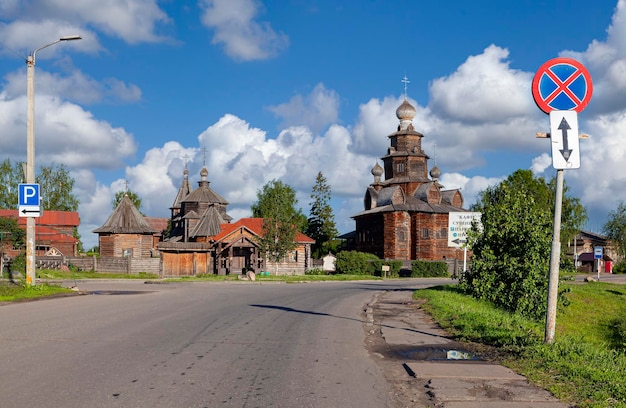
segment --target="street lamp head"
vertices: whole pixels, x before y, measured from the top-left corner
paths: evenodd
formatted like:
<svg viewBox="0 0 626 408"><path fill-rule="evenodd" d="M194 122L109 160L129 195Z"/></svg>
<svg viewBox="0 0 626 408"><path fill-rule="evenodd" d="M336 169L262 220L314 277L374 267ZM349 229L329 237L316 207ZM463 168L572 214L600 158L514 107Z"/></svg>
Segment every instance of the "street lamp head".
<svg viewBox="0 0 626 408"><path fill-rule="evenodd" d="M72 35L68 36L65 36L60 38L59 40L62 41L69 41L76 40L80 40L83 38L79 35Z"/></svg>

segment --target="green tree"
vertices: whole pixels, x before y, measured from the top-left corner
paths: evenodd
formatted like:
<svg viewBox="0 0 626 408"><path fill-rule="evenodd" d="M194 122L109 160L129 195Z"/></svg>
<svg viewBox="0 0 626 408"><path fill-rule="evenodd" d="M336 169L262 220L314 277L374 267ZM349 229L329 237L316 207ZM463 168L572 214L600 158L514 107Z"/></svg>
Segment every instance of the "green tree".
<svg viewBox="0 0 626 408"><path fill-rule="evenodd" d="M112 202L112 207L113 209L117 208L117 207L125 195L128 195L129 198L134 205L139 211L140 209L142 200L139 198L138 194L130 190L126 190L128 191L119 191L116 193Z"/></svg>
<svg viewBox="0 0 626 408"><path fill-rule="evenodd" d="M524 192L527 196L532 197L536 206L542 209L550 212L553 216L554 212L556 188L556 178L552 178L548 183L543 177L536 177L531 170L517 170L504 180L501 184L506 185L510 188ZM565 243L571 241L574 237L586 223L588 218L586 210L578 198L569 195L569 188L564 181L563 191L560 241ZM481 211L478 208L474 211ZM566 246L562 246L563 251Z"/></svg>
<svg viewBox="0 0 626 408"><path fill-rule="evenodd" d="M266 254L268 258L275 262L282 260L290 250L295 249L296 245L295 239L297 232L303 228L306 219L297 205L295 190L288 185L276 180L272 180L264 185L257 193L257 201L251 207L254 217L263 218L263 235L259 239L259 246L261 251Z"/></svg>
<svg viewBox="0 0 626 408"><path fill-rule="evenodd" d="M312 189L310 211L306 233L310 237L316 241L312 248L312 254L315 258L319 258L331 250L332 242L338 234L334 218L333 210L329 203L331 198L331 189L327 182L327 180L320 171L316 178L316 182Z"/></svg>
<svg viewBox="0 0 626 408"><path fill-rule="evenodd" d="M460 276L460 286L473 297L489 301L503 308L538 320L545 316L553 220L549 197L550 189L542 178L536 178L525 171L517 171L497 186L491 187L480 193L479 198L471 210L481 212L482 231L474 227L468 232L468 243L473 253L471 269Z"/></svg>
<svg viewBox="0 0 626 408"><path fill-rule="evenodd" d="M626 259L626 203L619 201L617 208L609 213L607 221L603 227L603 232L609 240L613 241L621 260Z"/></svg>
<svg viewBox="0 0 626 408"><path fill-rule="evenodd" d="M16 209L18 204L18 184L25 181L24 173L21 162L12 163L10 159L6 158L0 165L0 208L5 209Z"/></svg>
<svg viewBox="0 0 626 408"><path fill-rule="evenodd" d="M40 184L42 199L42 205L44 209L59 211L70 211L74 212L78 210L79 204L79 200L72 192L75 182L64 164L59 165L53 164L41 167L39 172L36 176L36 182Z"/></svg>

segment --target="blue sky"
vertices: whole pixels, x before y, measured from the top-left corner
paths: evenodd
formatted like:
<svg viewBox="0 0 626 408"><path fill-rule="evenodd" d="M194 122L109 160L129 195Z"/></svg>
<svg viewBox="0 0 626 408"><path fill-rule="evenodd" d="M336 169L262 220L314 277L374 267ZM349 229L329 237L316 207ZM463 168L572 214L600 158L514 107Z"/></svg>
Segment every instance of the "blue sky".
<svg viewBox="0 0 626 408"><path fill-rule="evenodd" d="M535 133L549 131L549 118L534 105L530 89L533 73L547 60L561 56L578 59L591 71L595 93L587 109L579 115L580 130L592 137L581 142L581 168L564 172L571 193L580 198L590 213L589 230L599 232L608 214L626 194L626 0L583 1L579 0L531 0L508 2L492 0L432 2L405 1L203 0L193 1L115 0L0 0L0 159L26 160L26 56L33 50L66 35L79 34L84 40L57 44L36 53L36 164L62 163L68 166L76 180L75 192L80 199L81 233L86 248L98 243L92 230L102 225L110 213L112 196L126 184L142 198L142 211L148 215L167 217L187 161L194 186L205 161L212 187L230 202L229 212L235 219L249 215L259 187L275 178L295 188L303 211L308 214L309 196L318 171L323 171L333 191L333 207L341 233L355 228L351 216L361 211L366 186L373 181L369 169L386 153L388 138L399 123L394 113L404 96L403 76L409 77L407 96L417 110L413 126L425 135L423 147L442 171L441 182L447 188L461 188L468 207L477 193L519 169L530 169L547 178L554 177L548 140L535 138Z"/></svg>

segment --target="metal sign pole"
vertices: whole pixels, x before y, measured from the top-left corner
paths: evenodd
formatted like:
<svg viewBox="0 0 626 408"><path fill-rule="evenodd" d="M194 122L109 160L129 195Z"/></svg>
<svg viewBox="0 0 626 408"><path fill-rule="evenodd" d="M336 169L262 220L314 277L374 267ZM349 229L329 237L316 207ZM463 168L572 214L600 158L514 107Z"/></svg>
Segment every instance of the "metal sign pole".
<svg viewBox="0 0 626 408"><path fill-rule="evenodd" d="M545 343L550 344L554 339L558 293L558 288L560 253L560 234L563 191L563 169L576 169L580 167L580 157L577 113L585 109L591 98L593 90L593 86L591 76L586 68L578 61L568 58L555 58L544 63L536 72L532 82L531 88L534 101L543 112L550 115L550 134L553 166L557 171L557 180L555 196L554 227L551 251L546 318ZM541 134L537 133L537 137L546 137L546 134Z"/></svg>
<svg viewBox="0 0 626 408"><path fill-rule="evenodd" d="M554 219L553 236L551 251L548 291L545 336L544 343L551 344L554 340L556 321L556 314L558 294L559 265L560 261L560 235L563 188L563 170L559 169L557 172Z"/></svg>
<svg viewBox="0 0 626 408"><path fill-rule="evenodd" d="M467 243L464 247L464 259L463 268L463 272L467 272Z"/></svg>

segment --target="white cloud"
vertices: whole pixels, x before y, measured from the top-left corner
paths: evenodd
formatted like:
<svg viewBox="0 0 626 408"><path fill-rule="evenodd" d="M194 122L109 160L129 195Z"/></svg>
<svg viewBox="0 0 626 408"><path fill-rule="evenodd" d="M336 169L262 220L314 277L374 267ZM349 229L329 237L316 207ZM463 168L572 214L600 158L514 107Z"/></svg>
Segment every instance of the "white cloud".
<svg viewBox="0 0 626 408"><path fill-rule="evenodd" d="M132 103L141 100L142 91L135 84L127 84L115 78L106 78L101 82L77 70L71 70L65 75L49 72L38 67L35 72L36 84L36 96L47 95L59 95L68 100L83 104L93 104L105 101ZM25 69L6 75L7 82L3 89L9 99L26 94L26 74Z"/></svg>
<svg viewBox="0 0 626 408"><path fill-rule="evenodd" d="M136 144L131 135L121 128L116 128L104 121L95 119L91 113L76 105L51 96L42 95L35 98L35 120L36 164L62 163L73 169L90 168L116 168L136 152ZM0 98L0 126L3 130L3 136L0 140L0 150L20 160L25 160L26 144L24 140L26 129L26 103L25 96L10 100Z"/></svg>
<svg viewBox="0 0 626 408"><path fill-rule="evenodd" d="M227 55L236 60L246 61L267 59L276 55L288 46L288 37L282 33L276 33L269 23L256 21L255 19L262 9L263 4L256 0L202 0L198 3L203 10L202 21L206 26L214 30L212 44L222 44Z"/></svg>
<svg viewBox="0 0 626 408"><path fill-rule="evenodd" d="M339 115L339 96L335 91L327 89L324 85L320 83L313 90L310 94L305 96L299 95L293 96L289 102L268 107L274 114L282 119L281 128L292 126L306 126L315 132L319 132L330 124L337 123Z"/></svg>
<svg viewBox="0 0 626 408"><path fill-rule="evenodd" d="M351 142L351 134L346 128L336 125L331 126L323 135L315 135L304 127L294 127L286 129L275 139L268 138L265 132L253 127L234 115L226 114L198 136L199 144L207 148L206 152L196 147L184 147L178 142L167 142L163 146L150 149L138 165L126 167L126 178L132 191L137 192L142 201L142 209L147 215L169 217L169 207L173 201L183 176L184 162L189 160L190 181L194 189L204 160L209 174L208 179L212 188L229 201L228 213L236 219L250 215L250 207L256 200L256 193L266 183L273 179L279 179L296 189L300 207L308 214L308 201L318 170L326 175L335 197L342 197L341 202L360 203L357 207L343 206L339 209L342 219L339 224L348 229L351 222L349 217L362 209L362 197L365 187L373 181L370 170L374 162L372 158L349 152L348 147ZM116 180L108 187L96 184L95 188L89 183L80 186L82 221L92 229L102 224L111 212L110 203L115 192L125 187L124 180ZM83 236L84 239L95 239Z"/></svg>
<svg viewBox="0 0 626 408"><path fill-rule="evenodd" d="M402 101L395 97L386 97L381 101L375 98L370 99L367 103L361 104L359 108L359 116L357 122L354 126L353 137L353 149L358 152L374 155L376 157L384 155L389 144L387 136L395 131L398 123L395 112ZM414 102L413 107L420 108Z"/></svg>
<svg viewBox="0 0 626 408"><path fill-rule="evenodd" d="M31 18L27 15L20 15L19 19L13 20L8 23L0 23L0 36L3 44L10 44L10 48L0 47L0 53L7 54L14 52L21 56L25 57L32 51L62 37L72 35L81 35L84 40L74 41L66 41L45 49L35 54L36 62L42 60L76 51L87 53L97 53L101 47L92 31L76 23L65 20L56 20L45 17Z"/></svg>
<svg viewBox="0 0 626 408"><path fill-rule="evenodd" d="M552 165L552 159L548 153L542 153L541 155L533 159L532 162L531 171L535 174L541 174Z"/></svg>
<svg viewBox="0 0 626 408"><path fill-rule="evenodd" d="M166 143L160 148L153 148L147 151L141 163L137 165L126 168L126 178L129 184L128 188L137 193L142 200L141 211L148 215L154 215L165 216L169 215L169 207L173 202L177 193L185 164L188 158L197 157L199 149L195 148L185 148L180 143L172 141ZM123 183L114 188L115 191L122 191L126 187Z"/></svg>
<svg viewBox="0 0 626 408"><path fill-rule="evenodd" d="M10 43L30 49L42 38L58 38L65 35L80 34L86 38L91 37L95 41L95 35L87 27L92 26L111 36L120 38L128 43L133 44L144 42L161 42L167 40L166 36L157 33L161 26L170 22L169 18L166 14L158 5L156 0L82 0L78 1L68 0L29 0L14 4L10 7L0 8L0 17L7 19L20 19L2 27L0 32L5 35L10 32ZM75 45L80 48L84 45ZM82 41L72 43L80 44ZM29 26L34 29L28 30Z"/></svg>
<svg viewBox="0 0 626 408"><path fill-rule="evenodd" d="M445 185L445 189L461 189L464 200L464 207L468 208L471 204L475 203L479 193L490 187L499 183L506 177L487 177L481 176L467 177L459 173L443 173L440 179L441 184Z"/></svg>
<svg viewBox="0 0 626 408"><path fill-rule="evenodd" d="M533 102L529 96L530 85L532 74L510 68L508 59L509 51L491 44L482 54L469 57L452 75L434 80L430 87L430 99L429 106L433 113L444 119L449 118L467 123L475 123L486 124L494 122L501 122L515 118L525 117L535 109Z"/></svg>

